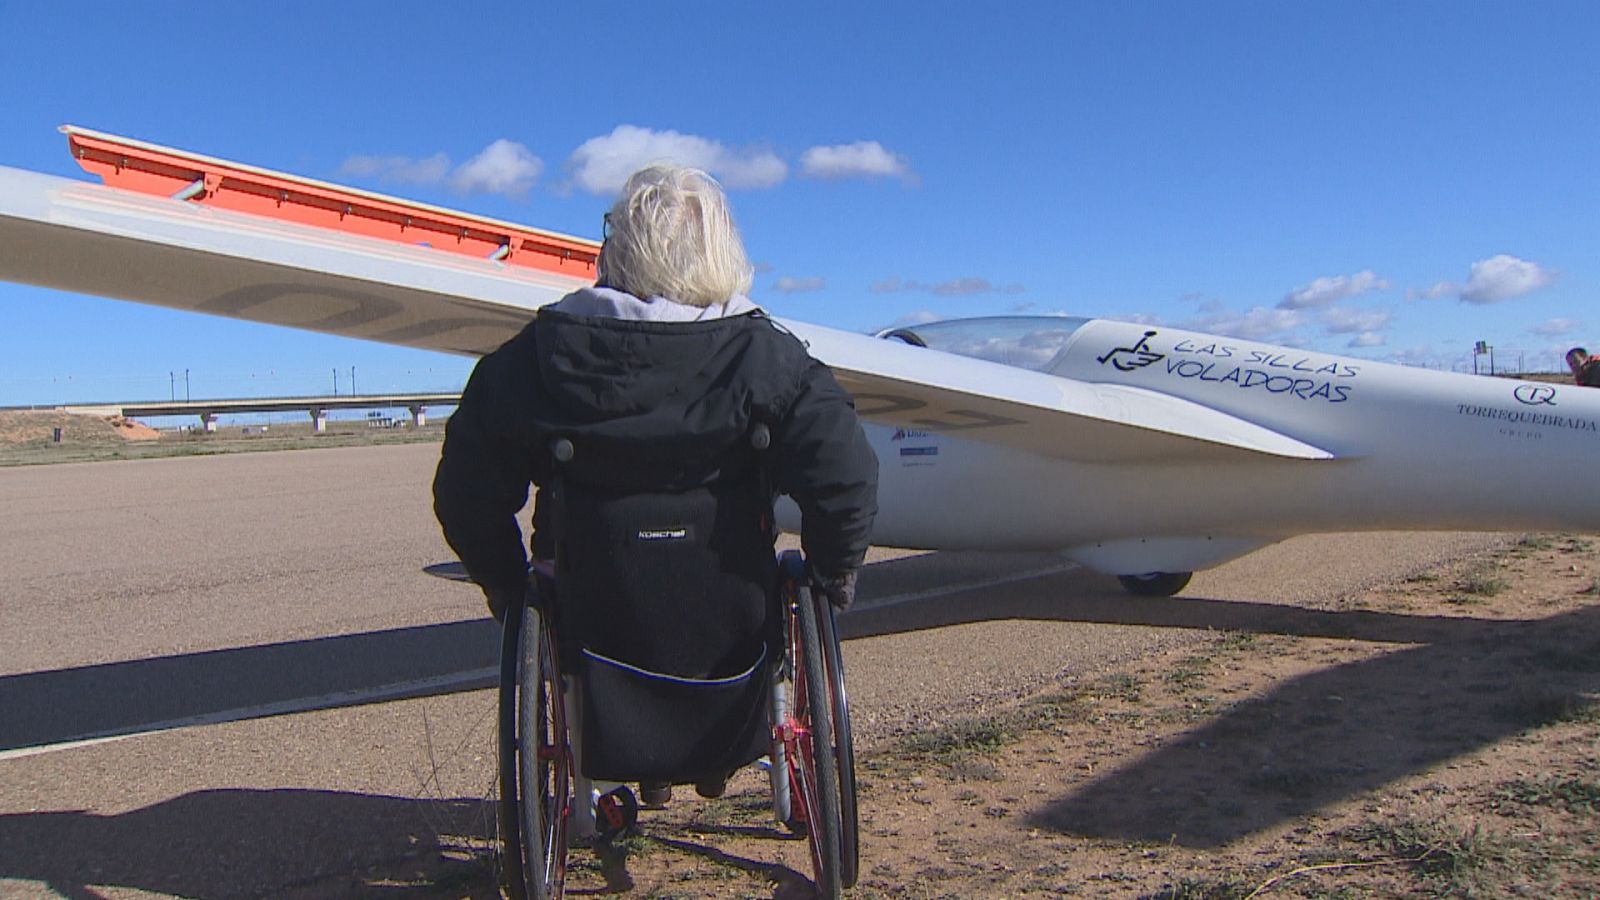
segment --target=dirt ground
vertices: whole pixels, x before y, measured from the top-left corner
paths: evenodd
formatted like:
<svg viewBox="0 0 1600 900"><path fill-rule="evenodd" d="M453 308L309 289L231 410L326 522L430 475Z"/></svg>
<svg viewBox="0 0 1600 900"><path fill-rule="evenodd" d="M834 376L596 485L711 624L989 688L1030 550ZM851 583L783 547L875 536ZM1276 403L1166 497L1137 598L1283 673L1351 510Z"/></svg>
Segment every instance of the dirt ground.
<svg viewBox="0 0 1600 900"><path fill-rule="evenodd" d="M160 432L134 420L116 416L102 416L80 415L49 411L0 411L0 447L9 448L43 446L55 443L55 429L61 429L61 444L102 444L120 441L144 441L160 439Z"/></svg>
<svg viewBox="0 0 1600 900"><path fill-rule="evenodd" d="M1503 549L1345 598L1324 609L1287 609L1247 631L1221 633L1126 669L1065 682L1007 709L902 735L859 751L862 879L848 895L861 898L1055 897L1176 898L1457 896L1464 897L1600 897L1600 550L1589 537L1535 534ZM746 770L721 800L705 801L684 788L666 810L645 813L639 830L603 860L591 850L574 850L569 888L574 894L617 893L641 897L808 897L806 846L771 826L764 776ZM492 890L480 879L437 884L444 894L484 895ZM463 845L455 858L482 867L484 849Z"/></svg>
<svg viewBox="0 0 1600 900"><path fill-rule="evenodd" d="M442 440L444 427L438 421L419 429L373 429L361 420L337 420L329 422L325 433L312 433L309 423L221 427L212 435L197 430L161 432L133 419L116 416L83 415L49 410L0 410L0 466L27 465L297 449ZM62 432L59 442L54 437L57 428Z"/></svg>
<svg viewBox="0 0 1600 900"><path fill-rule="evenodd" d="M1501 549L1311 607L1280 607L1239 631L1219 632L1120 669L1078 676L1003 707L949 722L924 720L859 748L862 874L854 898L1083 897L1135 898L1600 897L1600 543L1589 537L1532 534ZM772 825L764 776L747 769L720 800L703 801L684 788L666 810L645 812L639 829L607 854L574 849L568 893L648 898L809 897L807 847ZM481 816L456 828L442 816L437 841L420 843L407 871L360 872L307 884L298 896L496 897L494 845ZM40 435L0 412L0 465L10 449L55 459L48 422ZM80 447L129 447L110 424L87 418ZM328 436L304 437L305 446L327 446Z"/></svg>

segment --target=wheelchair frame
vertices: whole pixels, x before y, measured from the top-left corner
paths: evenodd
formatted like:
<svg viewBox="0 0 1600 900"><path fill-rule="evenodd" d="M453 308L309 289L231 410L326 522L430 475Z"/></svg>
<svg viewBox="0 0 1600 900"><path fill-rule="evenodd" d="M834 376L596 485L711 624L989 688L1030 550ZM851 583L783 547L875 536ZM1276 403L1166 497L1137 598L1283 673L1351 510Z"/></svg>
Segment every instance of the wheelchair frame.
<svg viewBox="0 0 1600 900"><path fill-rule="evenodd" d="M501 654L498 753L501 794L498 817L505 881L512 900L553 900L563 895L568 846L572 838L589 839L599 834L597 818L614 812L614 807L596 806L602 796L595 783L581 774L581 728L566 714L577 707L578 678L562 671L557 638L550 614L555 585L553 569L536 563L534 575L540 589L529 593L529 602L506 611ZM808 840L815 886L822 897L835 898L855 884L860 870L854 758L843 667L834 612L826 597L808 586L803 558L794 550L779 555L779 601L783 618L783 647L768 704L771 733L769 771L776 819Z"/></svg>

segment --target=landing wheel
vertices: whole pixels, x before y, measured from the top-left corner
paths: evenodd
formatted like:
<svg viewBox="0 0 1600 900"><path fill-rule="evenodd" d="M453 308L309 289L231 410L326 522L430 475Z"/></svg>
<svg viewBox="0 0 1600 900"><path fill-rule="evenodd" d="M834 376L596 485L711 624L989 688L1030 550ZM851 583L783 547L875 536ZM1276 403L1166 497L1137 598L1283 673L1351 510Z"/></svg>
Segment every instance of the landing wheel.
<svg viewBox="0 0 1600 900"><path fill-rule="evenodd" d="M502 646L499 709L499 768L501 792L498 817L508 895L514 900L557 900L563 893L572 784L572 763L561 683L553 636L541 611L533 606L514 605L506 611Z"/></svg>
<svg viewBox="0 0 1600 900"><path fill-rule="evenodd" d="M1118 575L1118 580L1126 591L1139 596L1164 597L1175 595L1190 583L1193 572L1179 572L1175 573L1157 572L1139 575Z"/></svg>

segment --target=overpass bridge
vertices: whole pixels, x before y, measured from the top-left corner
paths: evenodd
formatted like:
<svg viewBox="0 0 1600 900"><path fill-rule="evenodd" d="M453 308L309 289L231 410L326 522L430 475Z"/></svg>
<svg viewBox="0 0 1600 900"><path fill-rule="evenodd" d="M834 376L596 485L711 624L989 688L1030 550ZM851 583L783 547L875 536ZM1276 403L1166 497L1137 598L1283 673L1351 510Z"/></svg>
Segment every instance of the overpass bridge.
<svg viewBox="0 0 1600 900"><path fill-rule="evenodd" d="M392 393L325 396L226 399L67 405L59 407L62 411L75 414L120 416L130 418L165 416L198 416L206 433L215 433L218 416L227 414L306 411L311 418L314 431L320 433L326 430L327 412L337 409L370 409L403 408L409 410L413 426L419 427L426 424L426 408L454 406L459 403L460 393Z"/></svg>

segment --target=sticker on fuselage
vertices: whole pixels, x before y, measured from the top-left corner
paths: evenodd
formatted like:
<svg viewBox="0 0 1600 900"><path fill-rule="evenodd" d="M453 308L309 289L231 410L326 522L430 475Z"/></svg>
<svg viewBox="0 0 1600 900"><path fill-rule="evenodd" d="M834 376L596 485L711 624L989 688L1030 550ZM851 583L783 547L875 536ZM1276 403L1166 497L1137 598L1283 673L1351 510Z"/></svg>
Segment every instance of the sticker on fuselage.
<svg viewBox="0 0 1600 900"><path fill-rule="evenodd" d="M1513 391L1513 397L1519 402L1528 406L1557 406L1556 400L1557 392L1554 386L1540 384L1523 384L1517 386Z"/></svg>
<svg viewBox="0 0 1600 900"><path fill-rule="evenodd" d="M939 447L932 442L936 440L936 436L930 432L907 429L896 429L891 438L892 443L916 441L915 445L900 446L896 451L903 467L922 467L936 465Z"/></svg>
<svg viewBox="0 0 1600 900"><path fill-rule="evenodd" d="M1129 372L1146 367L1163 359L1165 355L1151 350L1148 345L1149 339L1157 335L1157 330L1144 331L1143 336L1130 347L1116 347L1096 360L1102 365L1109 364L1120 371Z"/></svg>
<svg viewBox="0 0 1600 900"><path fill-rule="evenodd" d="M1550 428L1591 433L1600 433L1600 427L1595 420L1560 415L1553 413L1537 412L1527 409L1513 410L1460 402L1456 407L1457 415L1482 418L1500 423L1500 432L1503 436L1515 438L1538 438L1539 432L1517 427Z"/></svg>
<svg viewBox="0 0 1600 900"><path fill-rule="evenodd" d="M1252 389L1309 402L1345 403L1352 398L1353 385L1348 382L1358 377L1360 367L1351 363L1296 353L1244 348L1219 342L1202 343L1188 338L1176 342L1166 354L1150 347L1150 339L1158 335L1158 330L1149 330L1130 347L1117 347L1096 360L1126 373L1145 368L1170 377L1247 390Z"/></svg>

